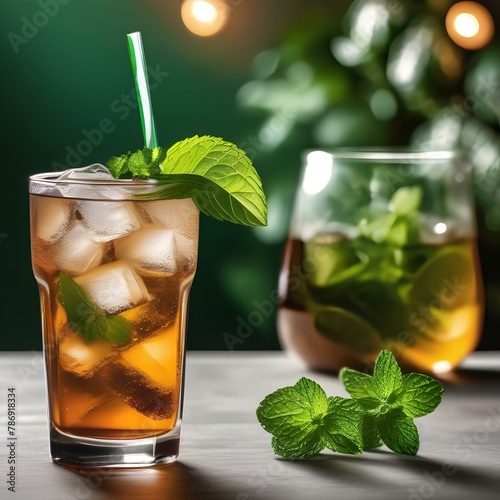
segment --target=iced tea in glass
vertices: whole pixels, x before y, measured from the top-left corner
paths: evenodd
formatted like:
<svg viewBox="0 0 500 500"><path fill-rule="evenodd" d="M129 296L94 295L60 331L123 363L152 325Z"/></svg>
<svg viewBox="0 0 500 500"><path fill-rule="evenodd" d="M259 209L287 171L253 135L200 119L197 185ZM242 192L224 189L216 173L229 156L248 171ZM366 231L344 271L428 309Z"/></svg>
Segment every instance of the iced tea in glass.
<svg viewBox="0 0 500 500"><path fill-rule="evenodd" d="M40 292L44 350L49 403L51 457L54 461L81 466L141 466L175 461L178 454L182 411L184 351L188 297L197 262L199 212L191 199L149 200L147 195L157 188L154 180L115 180L102 167L96 165L63 173L40 174L30 177L31 237L33 268Z"/></svg>

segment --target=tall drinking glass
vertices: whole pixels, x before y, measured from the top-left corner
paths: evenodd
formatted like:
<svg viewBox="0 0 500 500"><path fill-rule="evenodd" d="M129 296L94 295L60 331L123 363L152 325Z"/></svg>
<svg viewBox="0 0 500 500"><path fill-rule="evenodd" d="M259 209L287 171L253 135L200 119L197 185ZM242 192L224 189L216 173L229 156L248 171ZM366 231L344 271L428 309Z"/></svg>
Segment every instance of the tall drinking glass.
<svg viewBox="0 0 500 500"><path fill-rule="evenodd" d="M373 363L381 349L390 349L404 367L429 372L446 372L454 367L475 348L480 336L483 314L482 284L477 251L475 217L470 165L456 152L420 152L405 150L367 151L358 150L340 151L310 151L304 154L304 167L297 193L280 281L280 306L278 314L278 334L283 347L297 354L312 368L337 372L343 365L363 370Z"/></svg>
<svg viewBox="0 0 500 500"><path fill-rule="evenodd" d="M119 180L107 178L98 166L81 172L77 169L60 177L57 172L30 176L31 240L33 269L39 287L50 423L50 453L54 461L79 466L142 466L175 461L178 455L182 411L184 350L188 297L197 262L199 211L190 199L149 201L146 195L156 189L155 181Z"/></svg>

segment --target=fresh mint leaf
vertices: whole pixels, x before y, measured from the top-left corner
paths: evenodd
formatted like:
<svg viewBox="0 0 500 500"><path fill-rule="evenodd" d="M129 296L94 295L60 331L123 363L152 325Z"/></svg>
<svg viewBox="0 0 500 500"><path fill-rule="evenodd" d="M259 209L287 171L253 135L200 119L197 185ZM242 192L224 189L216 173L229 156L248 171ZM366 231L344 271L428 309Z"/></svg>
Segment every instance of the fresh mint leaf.
<svg viewBox="0 0 500 500"><path fill-rule="evenodd" d="M111 343L116 346L120 346L127 345L131 340L131 325L129 321L125 318L121 316L117 315L115 316L111 316L106 318L107 325L107 329L104 333L104 337Z"/></svg>
<svg viewBox="0 0 500 500"><path fill-rule="evenodd" d="M418 241L419 229L419 209L422 201L423 191L420 186L414 186L410 187L401 187L395 192L390 200L389 205L392 211L388 213L383 213L376 216L371 219L362 219L358 225L360 235L376 243L386 243L398 247L403 247L412 242Z"/></svg>
<svg viewBox="0 0 500 500"><path fill-rule="evenodd" d="M324 417L322 423L322 433L324 442L327 448L336 452L350 454L360 454L363 450L363 440L361 431L362 417L362 413L360 408L354 400L337 397L330 397L328 403L328 412Z"/></svg>
<svg viewBox="0 0 500 500"><path fill-rule="evenodd" d="M412 418L416 418L424 416L434 411L440 403L444 392L444 388L438 381L431 377L426 375L414 373L403 375L403 382L400 395L398 395L397 401L400 403L403 411L406 415Z"/></svg>
<svg viewBox="0 0 500 500"><path fill-rule="evenodd" d="M383 349L378 356L374 366L373 381L375 390L381 400L382 401L386 401L395 390L401 387L403 379L401 370L392 352Z"/></svg>
<svg viewBox="0 0 500 500"><path fill-rule="evenodd" d="M58 297L65 310L72 329L81 334L87 344L102 337L107 329L107 325L104 311L98 308L86 291L79 285L66 273L60 273Z"/></svg>
<svg viewBox="0 0 500 500"><path fill-rule="evenodd" d="M371 399L378 402L378 395L374 388L373 379L371 375L364 373L345 367L339 371L339 378L350 396L357 400L366 399Z"/></svg>
<svg viewBox="0 0 500 500"><path fill-rule="evenodd" d="M398 215L411 215L419 210L423 196L423 190L421 186L413 186L409 187L401 187L395 192L390 201L390 205L394 213Z"/></svg>
<svg viewBox="0 0 500 500"><path fill-rule="evenodd" d="M128 160L131 154L130 152L122 155L118 157L112 157L108 160L106 165L107 167L115 178L119 178L125 175L129 170L128 164Z"/></svg>
<svg viewBox="0 0 500 500"><path fill-rule="evenodd" d="M264 429L284 444L296 447L314 437L323 416L328 411L328 399L322 388L314 382L306 378L302 378L292 387L286 387L278 390L269 395L262 401L257 409L257 418Z"/></svg>
<svg viewBox="0 0 500 500"><path fill-rule="evenodd" d="M298 444L296 443L292 443L283 439L279 439L273 436L271 442L274 453L282 457L297 459L305 459L311 457L320 453L325 447L323 440L319 437L318 432L315 432L310 434Z"/></svg>
<svg viewBox="0 0 500 500"><path fill-rule="evenodd" d="M377 417L377 428L384 443L388 448L397 453L412 455L416 455L419 448L419 436L418 431L412 419L405 415L401 408L397 408L382 414Z"/></svg>
<svg viewBox="0 0 500 500"><path fill-rule="evenodd" d="M265 226L267 222L267 205L260 178L251 161L245 153L234 144L217 137L207 136L195 136L176 143L165 152L164 148L146 149L109 159L107 166L116 178L129 174L139 177L152 177L165 186L156 192L141 196L142 199L163 199L192 198L200 211L221 221L227 221L248 226Z"/></svg>
<svg viewBox="0 0 500 500"><path fill-rule="evenodd" d="M341 380L344 384L347 391L367 414L376 419L367 421L363 433L363 438L366 446L374 444L379 436L390 449L402 453L417 454L419 444L418 433L412 419L423 416L433 411L440 403L444 389L438 381L429 376L412 373L403 376L400 368L394 355L389 350L382 350L376 360L372 376L346 368L340 372ZM376 429L373 428L374 421Z"/></svg>
<svg viewBox="0 0 500 500"><path fill-rule="evenodd" d="M362 414L359 407L354 401L338 397L329 399L322 388L316 383L306 378L302 378L292 387L287 387L279 389L266 397L257 408L257 417L263 428L273 435L272 444L275 453L281 456L289 458L306 458L321 452L326 447L336 452L357 454L362 452L362 439L360 428Z"/></svg>
<svg viewBox="0 0 500 500"><path fill-rule="evenodd" d="M366 450L377 448L383 444L397 453L415 455L419 448L419 433L412 419L427 414L437 408L444 390L440 383L431 377L414 373L403 376L394 355L389 350L382 350L376 360L373 376L348 368L343 368L338 376L353 399L338 397L327 397L323 389L315 382L303 377L293 386L282 388L265 397L257 409L257 418L264 429L272 435L272 446L275 453L283 457L301 459L316 455L326 447L335 452L354 454L359 454Z"/></svg>
<svg viewBox="0 0 500 500"><path fill-rule="evenodd" d="M119 346L125 345L129 343L131 339L131 326L127 319L120 316L107 316L104 310L98 307L87 292L66 273L60 273L58 296L60 302L65 310L69 322L72 329L81 335L86 343L90 343L96 340L102 339L106 339L114 345Z"/></svg>
<svg viewBox="0 0 500 500"><path fill-rule="evenodd" d="M115 178L119 178L129 173L133 177L143 178L154 177L161 174L160 163L164 161L166 156L166 149L159 147L152 149L148 148L144 148L135 152L129 152L118 157L111 157L107 163L107 167Z"/></svg>
<svg viewBox="0 0 500 500"><path fill-rule="evenodd" d="M374 415L368 413L364 413L362 417L362 428L363 450L369 450L374 449L379 447L383 444L378 430L376 418Z"/></svg>

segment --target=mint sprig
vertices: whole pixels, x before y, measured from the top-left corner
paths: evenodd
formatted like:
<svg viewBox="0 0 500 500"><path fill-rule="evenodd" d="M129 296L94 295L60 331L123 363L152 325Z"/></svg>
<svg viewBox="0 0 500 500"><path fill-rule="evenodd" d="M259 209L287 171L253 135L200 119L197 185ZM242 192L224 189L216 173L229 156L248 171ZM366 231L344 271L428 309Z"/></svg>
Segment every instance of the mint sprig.
<svg viewBox="0 0 500 500"><path fill-rule="evenodd" d="M279 389L265 397L256 410L258 420L264 429L273 435L272 446L276 454L288 458L308 458L321 452L326 448L339 453L357 454L384 444L390 449L398 453L415 455L419 448L419 433L412 419L429 414L439 405L444 389L438 381L426 375L411 373L403 376L395 358L390 351L382 350L376 361L373 376L348 368L343 368L339 376L351 398L327 397L323 389L315 382L303 377L293 386Z"/></svg>
<svg viewBox="0 0 500 500"><path fill-rule="evenodd" d="M141 199L163 199L192 198L200 211L219 220L227 221L248 226L265 226L267 222L267 205L260 178L251 161L245 153L234 144L217 137L207 136L195 136L176 143L166 151L164 148L144 149L117 157L112 157L106 164L114 177L118 178L129 175L142 178L153 178L166 186L153 193L141 195Z"/></svg>
<svg viewBox="0 0 500 500"><path fill-rule="evenodd" d="M362 439L359 429L361 421L361 413L358 406L351 400L340 398L328 398L322 388L315 382L303 377L293 386L280 389L269 395L262 401L257 410L257 417L264 429L273 435L272 446L277 454L291 458L306 458L321 452L325 447L341 453L362 453Z"/></svg>
<svg viewBox="0 0 500 500"><path fill-rule="evenodd" d="M113 316L109 316L100 308L95 303L87 292L67 274L61 272L59 278L59 285L58 298L60 302L65 310L70 325L73 330L81 335L86 343L90 343L96 340L105 339L114 345L119 346L125 345L129 343L131 339L131 325L127 319L117 315Z"/></svg>
<svg viewBox="0 0 500 500"><path fill-rule="evenodd" d="M373 376L348 368L344 368L340 371L339 376L349 394L367 413L375 418L375 427L385 445L394 451L412 455L417 454L419 447L419 437L417 429L413 422L413 418L425 416L435 410L440 403L444 389L438 381L427 375L412 373L403 376L394 355L389 350L382 350L375 363Z"/></svg>

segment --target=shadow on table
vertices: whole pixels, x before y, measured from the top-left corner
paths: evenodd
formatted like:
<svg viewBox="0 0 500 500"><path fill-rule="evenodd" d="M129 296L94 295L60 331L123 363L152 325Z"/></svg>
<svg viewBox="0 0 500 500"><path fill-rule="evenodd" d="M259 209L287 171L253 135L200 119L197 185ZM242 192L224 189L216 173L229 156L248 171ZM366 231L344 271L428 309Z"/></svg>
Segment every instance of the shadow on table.
<svg viewBox="0 0 500 500"><path fill-rule="evenodd" d="M366 455L362 456L356 455L338 455L320 454L305 460L297 460L281 458L276 459L286 463L294 467L300 468L300 471L306 471L331 481L344 483L348 485L358 485L364 489L371 488L383 488L387 486L387 479L379 476L376 470L370 468L370 462L374 462ZM360 482L360 477L362 477L362 485Z"/></svg>
<svg viewBox="0 0 500 500"><path fill-rule="evenodd" d="M492 487L498 488L498 477L485 473L476 466L469 466L464 463L445 460L441 461L421 456L412 456L397 454L383 450L372 450L370 453L377 455L382 454L391 456L392 460L383 462L386 465L401 470L405 470L414 474L422 474L423 479L437 483L449 483L464 486L475 486L480 485L485 488Z"/></svg>
<svg viewBox="0 0 500 500"><path fill-rule="evenodd" d="M498 491L498 478L484 473L475 467L460 463L453 464L446 461L441 461L420 456L412 456L397 454L383 450L373 450L360 456L322 454L303 461L297 460L279 459L287 462L294 463L303 470L307 470L314 474L329 479L342 482L350 486L358 484L363 488L379 488L383 491L389 489L391 481L400 486L402 481L407 487L428 483L435 489L453 486L459 490L479 485L487 491ZM381 468L386 470L387 474L382 474Z"/></svg>
<svg viewBox="0 0 500 500"><path fill-rule="evenodd" d="M223 478L215 478L199 472L194 468L178 462L169 465L151 467L139 469L94 469L84 470L63 466L80 477L76 498L103 498L132 500L143 499L168 499L197 500L201 498L209 500L237 499L241 493L236 487L226 484Z"/></svg>

